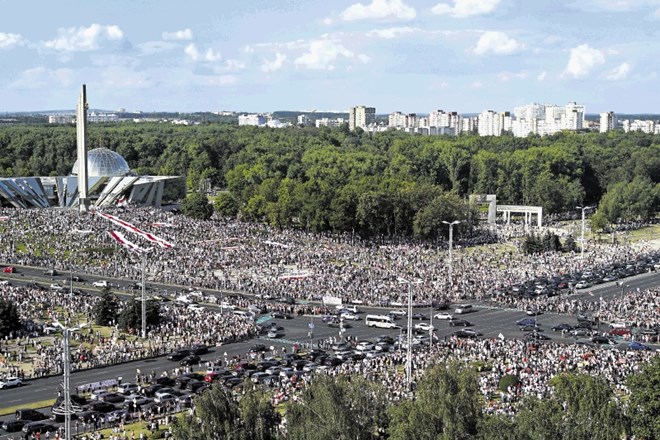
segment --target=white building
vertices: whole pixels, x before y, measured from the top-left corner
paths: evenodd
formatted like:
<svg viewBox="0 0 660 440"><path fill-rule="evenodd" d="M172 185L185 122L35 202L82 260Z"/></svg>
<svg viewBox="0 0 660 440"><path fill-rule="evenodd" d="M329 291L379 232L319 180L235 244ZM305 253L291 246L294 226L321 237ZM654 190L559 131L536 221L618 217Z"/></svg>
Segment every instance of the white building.
<svg viewBox="0 0 660 440"><path fill-rule="evenodd" d="M262 126L266 124L266 116L259 114L244 114L238 116L238 126Z"/></svg>
<svg viewBox="0 0 660 440"><path fill-rule="evenodd" d="M624 120L622 124L625 133L632 131L640 131L644 133L653 134L660 134L660 124L656 124L656 122L652 120L634 120L632 121L628 120Z"/></svg>
<svg viewBox="0 0 660 440"><path fill-rule="evenodd" d="M306 125L310 124L310 120L308 116L304 114L300 114L299 116L298 114L297 121L298 125Z"/></svg>
<svg viewBox="0 0 660 440"><path fill-rule="evenodd" d="M364 129L369 126L375 122L375 108L371 107L360 106L356 106L349 109L349 129L352 131L359 127Z"/></svg>
<svg viewBox="0 0 660 440"><path fill-rule="evenodd" d="M87 114L87 121L91 123L101 123L114 122L118 122L119 119L116 113L103 113L91 112Z"/></svg>
<svg viewBox="0 0 660 440"><path fill-rule="evenodd" d="M611 111L609 112L600 113L600 125L599 129L600 133L605 133L612 130L616 127L616 121L614 112Z"/></svg>
<svg viewBox="0 0 660 440"><path fill-rule="evenodd" d="M400 128L404 128L406 125L406 117L402 112L398 111L390 114L388 118L388 126L390 127L399 129Z"/></svg>
<svg viewBox="0 0 660 440"><path fill-rule="evenodd" d="M478 132L480 136L500 136L505 131L510 131L512 128L512 119L509 112L496 112L492 110L486 110L481 113L478 118Z"/></svg>
<svg viewBox="0 0 660 440"><path fill-rule="evenodd" d="M328 119L330 118L318 118L320 119L316 119L315 124L317 128L322 126L331 127L338 127L346 122L344 118Z"/></svg>

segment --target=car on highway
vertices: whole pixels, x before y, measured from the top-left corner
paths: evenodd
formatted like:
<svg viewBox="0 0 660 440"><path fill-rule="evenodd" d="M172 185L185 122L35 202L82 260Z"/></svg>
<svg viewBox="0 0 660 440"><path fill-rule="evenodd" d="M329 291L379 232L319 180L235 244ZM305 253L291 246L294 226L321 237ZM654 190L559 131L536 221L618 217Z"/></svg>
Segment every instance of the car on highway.
<svg viewBox="0 0 660 440"><path fill-rule="evenodd" d="M588 281L583 279L583 280L578 281L575 285L575 288L578 289L585 289L590 287L593 285Z"/></svg>
<svg viewBox="0 0 660 440"><path fill-rule="evenodd" d="M552 328L552 330L556 332L567 331L572 331L574 328L574 326L570 324L566 323L559 323L561 324L554 325Z"/></svg>
<svg viewBox="0 0 660 440"><path fill-rule="evenodd" d="M450 326L462 326L467 327L472 326L472 322L471 324L469 321L462 319L453 319L449 321Z"/></svg>
<svg viewBox="0 0 660 440"><path fill-rule="evenodd" d="M190 354L182 359L180 362L180 365L185 366L191 366L199 364L201 360L200 356L194 354Z"/></svg>
<svg viewBox="0 0 660 440"><path fill-rule="evenodd" d="M474 311L475 311L472 305L468 304L459 304L461 305L457 305L454 311L455 314L463 314L470 313Z"/></svg>
<svg viewBox="0 0 660 440"><path fill-rule="evenodd" d="M70 280L76 282L83 282L85 281L82 277L77 275L72 275L74 276L71 276Z"/></svg>
<svg viewBox="0 0 660 440"><path fill-rule="evenodd" d="M59 274L57 270L53 269L50 269L43 272L44 275L53 276L59 276Z"/></svg>
<svg viewBox="0 0 660 440"><path fill-rule="evenodd" d="M516 321L516 325L521 326L533 325L536 324L536 319L532 318L526 318Z"/></svg>
<svg viewBox="0 0 660 440"><path fill-rule="evenodd" d="M413 312L412 319L415 320L424 320L428 319L428 316L425 314L418 312L414 313Z"/></svg>
<svg viewBox="0 0 660 440"><path fill-rule="evenodd" d="M414 324L414 329L426 331L430 331L434 330L434 328L431 324L424 322L420 323L418 323Z"/></svg>
<svg viewBox="0 0 660 440"><path fill-rule="evenodd" d="M58 428L57 426L49 422L43 421L35 421L27 423L22 427L21 431L28 436L30 435L39 433L40 435L43 433L56 431ZM29 436L25 438L30 438Z"/></svg>
<svg viewBox="0 0 660 440"><path fill-rule="evenodd" d="M534 340L532 341L545 340L549 340L552 338L545 334L537 331L533 331L525 335L524 339L527 341Z"/></svg>
<svg viewBox="0 0 660 440"><path fill-rule="evenodd" d="M267 336L267 337L273 339L282 336L277 329L274 329L272 328L268 331Z"/></svg>
<svg viewBox="0 0 660 440"><path fill-rule="evenodd" d="M64 289L64 287L56 283L54 283L49 286L50 290L52 290L59 291Z"/></svg>
<svg viewBox="0 0 660 440"><path fill-rule="evenodd" d="M463 329L453 332L454 337L455 336L461 338L475 338L479 336L482 336L482 333L478 331L471 329Z"/></svg>
<svg viewBox="0 0 660 440"><path fill-rule="evenodd" d="M117 392L123 394L127 394L129 395L137 392L139 388L138 384L132 383L123 383L117 386Z"/></svg>
<svg viewBox="0 0 660 440"><path fill-rule="evenodd" d="M11 377L7 377L0 379L0 389L4 389L8 388L19 387L23 385L22 381L20 378L13 376L9 376Z"/></svg>
<svg viewBox="0 0 660 440"><path fill-rule="evenodd" d="M452 320L453 318L453 316L449 313L439 313L434 315L434 318L440 320Z"/></svg>
<svg viewBox="0 0 660 440"><path fill-rule="evenodd" d="M22 420L5 420L2 424L2 429L3 429L7 432L14 432L21 431L23 427L27 422L28 421Z"/></svg>
<svg viewBox="0 0 660 440"><path fill-rule="evenodd" d="M34 409L27 408L23 409L19 409L15 411L15 420L34 421L38 421L47 419L48 417L43 413Z"/></svg>
<svg viewBox="0 0 660 440"><path fill-rule="evenodd" d="M288 313L276 311L272 311L274 312L271 312L271 317L275 319L283 319L287 320L289 319L293 319L293 316Z"/></svg>
<svg viewBox="0 0 660 440"><path fill-rule="evenodd" d="M396 310L391 310L387 313L390 315L396 316L397 317L402 316L406 316L407 314L407 312L405 310L401 309L394 309Z"/></svg>
<svg viewBox="0 0 660 440"><path fill-rule="evenodd" d="M647 345L637 341L632 341L628 343L628 348L632 350L639 350L644 351L652 349Z"/></svg>
<svg viewBox="0 0 660 440"><path fill-rule="evenodd" d="M101 288L109 287L109 283L105 280L102 280L98 281L94 281L92 284L94 287Z"/></svg>
<svg viewBox="0 0 660 440"><path fill-rule="evenodd" d="M533 324L527 325L523 325L519 327L519 330L525 332L531 332L531 331L535 332L539 332L543 331L543 330L539 324L535 323Z"/></svg>
<svg viewBox="0 0 660 440"><path fill-rule="evenodd" d="M360 317L355 314L351 312L346 312L348 313L342 313L341 316L344 319L356 321L361 319Z"/></svg>
<svg viewBox="0 0 660 440"><path fill-rule="evenodd" d="M7 266L2 269L3 273L15 273L16 271L17 270L13 267L11 266Z"/></svg>
<svg viewBox="0 0 660 440"><path fill-rule="evenodd" d="M180 361L190 354L190 351L187 349L181 349L175 351L171 353L167 356L167 359L173 361Z"/></svg>

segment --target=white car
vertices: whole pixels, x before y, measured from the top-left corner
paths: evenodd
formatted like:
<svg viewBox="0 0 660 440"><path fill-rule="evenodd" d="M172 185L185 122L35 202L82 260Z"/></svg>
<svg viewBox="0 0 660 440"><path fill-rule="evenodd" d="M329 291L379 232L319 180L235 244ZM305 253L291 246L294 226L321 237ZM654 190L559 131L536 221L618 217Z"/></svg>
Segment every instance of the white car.
<svg viewBox="0 0 660 440"><path fill-rule="evenodd" d="M612 322L614 323L610 323L609 327L613 329L623 329L628 328L628 327L625 322Z"/></svg>
<svg viewBox="0 0 660 440"><path fill-rule="evenodd" d="M582 280L580 280L575 286L576 289L583 289L591 287L591 285L588 281Z"/></svg>
<svg viewBox="0 0 660 440"><path fill-rule="evenodd" d="M400 309L395 309L397 310L393 310L389 311L390 316L391 315L402 316L406 316L407 314L408 313L404 310Z"/></svg>
<svg viewBox="0 0 660 440"><path fill-rule="evenodd" d="M343 319L352 320L356 320L354 321L360 320L360 317L352 313L348 312L349 313L344 313L340 315Z"/></svg>
<svg viewBox="0 0 660 440"><path fill-rule="evenodd" d="M64 288L64 287L58 284L51 284L50 287L51 290L57 290L57 291L65 289Z"/></svg>
<svg viewBox="0 0 660 440"><path fill-rule="evenodd" d="M435 319L444 320L452 320L453 318L453 316L451 314L447 313L439 313L435 315L434 316Z"/></svg>
<svg viewBox="0 0 660 440"><path fill-rule="evenodd" d="M174 401L178 397L174 395L169 393L164 393L159 396L155 397L154 401L160 403L162 403L170 401Z"/></svg>
<svg viewBox="0 0 660 440"><path fill-rule="evenodd" d="M414 325L414 328L419 330L430 331L434 329L434 327L428 323L424 322L420 323L418 323Z"/></svg>
<svg viewBox="0 0 660 440"><path fill-rule="evenodd" d="M15 387L19 387L23 385L21 380L17 377L5 377L7 378L0 379L0 389L3 389Z"/></svg>
<svg viewBox="0 0 660 440"><path fill-rule="evenodd" d="M108 287L109 287L109 283L107 281L103 280L99 281L96 281L91 284L95 287L103 288Z"/></svg>
<svg viewBox="0 0 660 440"><path fill-rule="evenodd" d="M232 311L235 310L236 307L228 302L224 301L220 304L221 309L232 310Z"/></svg>

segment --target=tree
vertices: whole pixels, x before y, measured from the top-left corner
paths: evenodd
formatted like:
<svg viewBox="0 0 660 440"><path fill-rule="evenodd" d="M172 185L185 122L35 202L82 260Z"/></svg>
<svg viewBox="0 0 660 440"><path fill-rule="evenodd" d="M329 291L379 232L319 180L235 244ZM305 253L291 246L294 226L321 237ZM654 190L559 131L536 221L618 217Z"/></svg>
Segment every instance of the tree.
<svg viewBox="0 0 660 440"><path fill-rule="evenodd" d="M239 402L239 411L242 422L243 430L241 435L241 439L246 440L273 440L277 438L277 428L280 421L280 417L271 403L270 398L270 394L266 391L259 387L246 392L241 398Z"/></svg>
<svg viewBox="0 0 660 440"><path fill-rule="evenodd" d="M344 376L332 377L318 374L303 392L302 396L298 401L290 403L287 409L288 440L320 440L353 439L368 440L379 437L379 432L386 428L386 402L382 387L359 376Z"/></svg>
<svg viewBox="0 0 660 440"><path fill-rule="evenodd" d="M92 315L93 315L94 321L97 325L107 326L114 325L118 316L119 306L119 302L116 296L110 292L110 288L106 287L102 289L100 301L95 304Z"/></svg>
<svg viewBox="0 0 660 440"><path fill-rule="evenodd" d="M482 404L476 373L472 368L457 362L453 362L448 364L436 365L427 369L419 382L417 389L417 399L413 401L408 401L390 408L390 424L388 432L391 440L404 440L414 438L437 439L447 440L476 438L478 426L482 417Z"/></svg>
<svg viewBox="0 0 660 440"><path fill-rule="evenodd" d="M189 194L181 203L181 212L186 216L200 220L206 220L210 219L213 213L213 206L205 195L199 192L194 192Z"/></svg>
<svg viewBox="0 0 660 440"><path fill-rule="evenodd" d="M124 331L131 329L141 329L142 315L142 306L141 301L136 300L128 301L124 304L124 307L119 315L118 322L119 327ZM160 309L160 304L154 300L147 300L145 313L146 315L146 323L147 327L159 325L161 320Z"/></svg>
<svg viewBox="0 0 660 440"><path fill-rule="evenodd" d="M12 333L15 332L21 328L20 318L15 304L0 297L0 337L8 336Z"/></svg>
<svg viewBox="0 0 660 440"><path fill-rule="evenodd" d="M639 439L660 439L660 356L655 356L637 373L629 376L627 380L627 384L630 390L630 398L628 404L628 415L631 420L632 433Z"/></svg>
<svg viewBox="0 0 660 440"><path fill-rule="evenodd" d="M230 391L221 384L216 383L206 392L196 398L194 411L192 415L173 419L172 431L174 439L181 440L214 440L219 438L229 440L241 440L241 425L239 408Z"/></svg>
<svg viewBox="0 0 660 440"><path fill-rule="evenodd" d="M214 201L214 208L215 212L221 216L228 217L235 217L239 211L239 207L237 199L229 192L220 192L216 197Z"/></svg>

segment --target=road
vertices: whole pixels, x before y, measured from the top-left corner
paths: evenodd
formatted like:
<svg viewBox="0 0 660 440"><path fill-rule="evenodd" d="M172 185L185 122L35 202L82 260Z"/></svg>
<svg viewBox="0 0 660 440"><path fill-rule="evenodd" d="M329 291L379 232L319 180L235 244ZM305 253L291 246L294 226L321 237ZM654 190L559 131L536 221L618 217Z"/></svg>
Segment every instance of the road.
<svg viewBox="0 0 660 440"><path fill-rule="evenodd" d="M279 350L282 346L290 350L294 343L310 343L310 324L313 324L313 341L339 336L339 329L330 327L318 317L303 316L288 320L277 319L278 324L284 328L282 337L277 339L260 338L213 348L209 354L202 356L203 362L224 358L224 352L229 356L244 354L257 342L275 346ZM162 357L143 360L96 369L74 372L71 377L71 383L73 387L102 380L122 378L124 382L134 380L138 369L143 373L153 372L158 375L164 371L174 369L179 364ZM524 334L514 322L527 316L524 312L511 309L492 308L487 304L475 304L475 312L465 315L466 319L473 323L473 328L483 333L485 337L521 338ZM55 398L59 386L62 380L62 376L57 376L27 381L22 388L9 389L0 391L0 408L5 408L25 405L32 402ZM395 337L403 331L399 329L389 330L365 327L363 316L367 313L387 313L390 309L360 307L362 320L350 321L352 327L346 330L345 336L361 339L370 339L386 333ZM622 288L616 283L607 283L578 293L570 297L596 301L601 298L606 299L621 294ZM562 339L560 334L550 331L550 327L561 322L575 324L577 318L558 314L548 313L537 317L537 321L554 341L571 343L574 339ZM653 287L660 285L660 272L639 275L623 280L624 289L628 291ZM50 284L50 278L44 278L42 269L21 268L21 273L11 275L12 282L42 281L42 284ZM435 334L441 339L458 329L449 325L447 321L434 320ZM92 281L101 278L84 276L86 280L86 284L74 283L74 288L88 288ZM129 280L109 280L115 285L126 287L133 283ZM430 310L426 308L415 308L414 312L428 317ZM162 289L180 290L181 286L158 286ZM406 327L406 317L401 317L396 324ZM61 282L68 279L68 272L65 276L53 277ZM219 294L219 292L206 290L207 293ZM273 318L263 317L262 322Z"/></svg>

